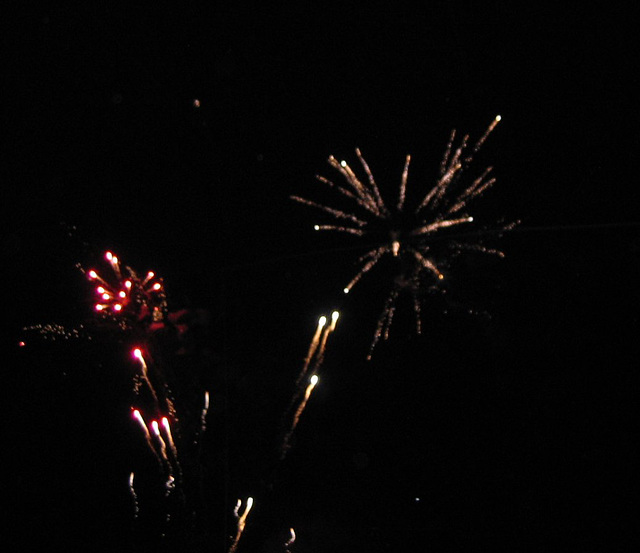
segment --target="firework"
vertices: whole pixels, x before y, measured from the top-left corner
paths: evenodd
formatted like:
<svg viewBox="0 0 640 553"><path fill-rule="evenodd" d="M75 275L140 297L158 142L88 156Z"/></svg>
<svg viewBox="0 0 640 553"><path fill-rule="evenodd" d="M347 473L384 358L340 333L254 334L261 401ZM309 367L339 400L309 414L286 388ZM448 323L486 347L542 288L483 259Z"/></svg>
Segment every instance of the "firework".
<svg viewBox="0 0 640 553"><path fill-rule="evenodd" d="M162 282L153 271L149 271L144 278L139 277L135 271L129 267L121 265L119 259L112 252L106 251L104 257L109 267L108 273L100 273L94 269L86 270L81 268L91 282L95 284L94 290L96 295L94 310L105 318L116 322L124 328L128 328L137 323L143 323L147 325L157 324L164 320L167 311L166 298Z"/></svg>
<svg viewBox="0 0 640 553"><path fill-rule="evenodd" d="M502 117L497 116L473 146L469 146L469 135L464 136L455 147L456 131L452 132L440 165L437 180L413 207L407 205L407 187L411 155L406 156L397 195L393 203L384 199L371 170L359 149L354 150L366 178L360 179L346 161L338 161L333 155L328 158L328 164L341 175L344 184L338 184L323 176L316 176L320 182L335 190L350 204L353 211L332 207L298 196L290 196L293 200L321 211L333 218L331 223L314 225L315 230L333 231L350 234L376 244L359 258L359 269L342 291L346 294L385 257L398 258L400 267L378 320L369 353L369 359L380 338L387 339L398 296L402 290L409 290L413 297L417 333L421 333L419 289L436 285L445 278L434 244L436 237L445 250L440 256L445 257L469 250L503 256L501 251L483 247L476 232L475 238L468 233L464 237L450 230L468 226L475 220L467 212L468 206L496 182L490 175L492 168L488 167L474 181L465 183L463 173ZM506 230L513 225L507 225L495 230Z"/></svg>
<svg viewBox="0 0 640 553"><path fill-rule="evenodd" d="M317 371L324 359L324 355L326 348L328 337L335 329L339 316L339 312L334 311L331 316L331 324L327 326L327 319L324 315L319 318L317 328L311 342L300 373L296 381L296 386L299 386L312 365L313 371Z"/></svg>
<svg viewBox="0 0 640 553"><path fill-rule="evenodd" d="M285 543L284 545L286 553L289 553L289 547L294 544L294 543L296 539L296 534L294 530L294 528L290 528L289 531L289 537Z"/></svg>
<svg viewBox="0 0 640 553"><path fill-rule="evenodd" d="M134 484L134 472L131 472L129 476L128 485L130 494L132 498L133 504L133 512L134 518L137 518L139 513L138 499L135 491Z"/></svg>
<svg viewBox="0 0 640 553"><path fill-rule="evenodd" d="M328 336L335 330L339 316L339 312L334 311L331 316L331 322L327 325L327 317L323 315L319 318L317 327L313 336L303 363L302 369L296 381L296 388L285 413L285 418L289 416L296 404L298 404L284 437L280 449L280 459L283 460L290 446L289 442L312 391L318 381L318 376L315 374L322 365L327 344ZM312 375L306 388L302 386L303 382L311 367ZM304 398L298 403L304 391Z"/></svg>
<svg viewBox="0 0 640 553"><path fill-rule="evenodd" d="M132 414L141 427L144 433L147 445L156 458L159 463L161 464L160 458L153 444L152 438L147 424L138 409L133 409Z"/></svg>
<svg viewBox="0 0 640 553"><path fill-rule="evenodd" d="M229 549L228 553L233 553L236 551L238 544L246 525L246 520L249 513L253 505L253 498L249 496L246 502L245 508L242 514L239 514L239 512L242 502L239 498L234 509L234 516L237 522L237 528L236 535Z"/></svg>
<svg viewBox="0 0 640 553"><path fill-rule="evenodd" d="M293 433L299 422L302 413L305 408L313 390L317 384L319 380L318 376L314 374L310 378L305 390L303 399L299 404L293 416L289 429L285 435L280 450L280 460L283 460L287 452L290 448L290 440Z"/></svg>

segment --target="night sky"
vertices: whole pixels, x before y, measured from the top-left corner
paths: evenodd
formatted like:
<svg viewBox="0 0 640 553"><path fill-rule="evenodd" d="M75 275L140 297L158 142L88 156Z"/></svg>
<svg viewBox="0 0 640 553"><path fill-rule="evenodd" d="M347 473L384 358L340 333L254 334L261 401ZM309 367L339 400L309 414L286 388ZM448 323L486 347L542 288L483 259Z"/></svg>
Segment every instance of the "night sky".
<svg viewBox="0 0 640 553"><path fill-rule="evenodd" d="M235 529L232 511L238 498L256 500L237 551L284 552L290 526L298 534L290 553L347 551L632 550L639 540L634 518L638 395L640 236L638 177L637 45L628 12L613 5L575 8L501 2L436 1L419 8L298 3L293 6L215 2L119 8L105 3L14 11L4 37L1 273L6 306L2 327L4 499L11 530L1 538L10 552L62 546L67 551L227 551ZM412 154L408 191L417 194L433 183L452 128L478 138L497 114L503 117L467 171L471 179L491 164L498 183L469 208L478 223L471 231L506 253L504 259L470 253L450 262L445 294L423 292L423 335L414 335L411 300L401 296L389 339L379 343L370 362L366 358L377 320L394 277L391 265L371 271L347 297L342 293L368 243L353 236L314 232L313 225L328 218L289 199L292 193L330 203L335 200L314 175L336 176L326 162L330 153L358 167L353 148L360 147L384 194L396 195L406 153ZM186 421L197 418L205 388L213 399L200 449L185 448L184 471L197 475L186 490L197 513L193 524L178 518L163 539L165 503L139 429L131 420L133 364L117 331L91 341L38 335L24 327L53 323L72 330L92 317L91 291L75 264L90 265L108 248L141 274L151 269L164 278L170 310L188 309L194 349L175 360L173 390ZM320 315L341 311L314 389L284 461L278 461L279 425ZM140 478L138 519L134 520L128 478L132 470ZM499 221L521 222L502 238L478 231Z"/></svg>

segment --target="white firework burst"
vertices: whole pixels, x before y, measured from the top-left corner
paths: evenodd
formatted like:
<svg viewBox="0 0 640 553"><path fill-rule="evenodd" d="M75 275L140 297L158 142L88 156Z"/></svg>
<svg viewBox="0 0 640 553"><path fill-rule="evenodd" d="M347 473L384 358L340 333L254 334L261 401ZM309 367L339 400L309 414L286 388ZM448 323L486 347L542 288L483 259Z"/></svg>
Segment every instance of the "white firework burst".
<svg viewBox="0 0 640 553"><path fill-rule="evenodd" d="M337 183L323 176L317 175L318 180L350 201L355 211L336 208L298 196L291 196L292 200L317 209L332 217L331 223L314 225L316 231L334 231L364 238L374 245L359 258L359 269L343 290L346 294L386 256L401 258L403 270L396 278L379 317L370 350L369 357L380 338L387 339L399 294L406 289L412 294L417 332L421 333L420 301L419 290L443 280L444 275L433 252L434 238L443 239L449 251L457 253L467 250L503 256L500 250L485 248L477 239L469 241L469 232L463 240L458 230L455 234L450 231L473 223L473 218L468 212L468 205L493 185L496 180L491 174L492 167L488 167L476 178L468 183L463 177L466 169L502 117L497 116L473 146L469 146L469 136L465 135L456 146L456 130L452 131L440 165L437 180L414 206L407 206L406 195L411 155L406 156L396 200L392 202L385 201L371 171L360 150L356 148L355 152L366 178L360 178L346 161L339 161L332 155L327 161L342 177L344 184ZM514 225L504 225L494 230L503 232Z"/></svg>

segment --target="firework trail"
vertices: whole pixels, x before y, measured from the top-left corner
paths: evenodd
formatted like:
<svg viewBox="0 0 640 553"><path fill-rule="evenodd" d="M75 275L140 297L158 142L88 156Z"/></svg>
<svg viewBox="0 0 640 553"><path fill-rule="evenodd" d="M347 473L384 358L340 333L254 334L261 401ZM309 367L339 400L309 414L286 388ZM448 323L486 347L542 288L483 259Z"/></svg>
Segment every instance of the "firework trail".
<svg viewBox="0 0 640 553"><path fill-rule="evenodd" d="M314 374L310 379L308 384L305 389L303 398L297 407L287 431L285 433L280 448L280 460L282 461L290 448L290 441L294 431L299 421L301 415L306 406L312 391L319 381L318 376ZM298 393L296 392L292 401L294 405Z"/></svg>
<svg viewBox="0 0 640 553"><path fill-rule="evenodd" d="M331 316L331 323L327 327L327 319L324 315L319 318L317 328L311 342L300 373L295 382L298 387L307 374L311 365L314 372L320 367L324 359L324 355L326 348L328 337L335 329L339 316L338 312L334 311Z"/></svg>
<svg viewBox="0 0 640 553"><path fill-rule="evenodd" d="M138 518L139 511L138 498L134 486L134 472L131 472L129 476L128 485L130 494L132 498L133 504L133 511L134 519Z"/></svg>
<svg viewBox="0 0 640 553"><path fill-rule="evenodd" d="M436 181L412 209L407 206L407 187L411 155L406 156L397 195L394 202L385 201L371 171L360 150L356 148L355 153L367 179L360 179L346 161L338 161L333 155L328 158L328 164L341 175L344 185L319 175L315 177L322 183L335 190L353 207L354 211L332 207L298 196L291 196L292 200L314 208L328 215L334 220L331 224L314 224L315 230L334 231L372 240L376 245L359 258L360 268L342 291L346 294L385 257L398 258L401 267L379 317L368 355L369 360L379 339L387 339L398 296L403 289L411 291L416 319L416 332L421 333L419 291L428 281L432 287L445 278L439 263L435 260L434 239L438 238L448 253L441 254L444 258L465 251L475 251L502 257L504 252L482 246L477 234L475 241L465 241L463 237L451 233L451 229L469 225L475 220L466 211L470 203L480 196L494 184L496 179L490 176L492 168L488 167L470 183L463 183L462 175L502 117L497 116L473 146L469 146L469 136L465 135L455 147L456 131L452 131L442 159ZM502 231L510 229L514 225L506 225L497 230ZM467 234L465 239L472 240L471 235Z"/></svg>
<svg viewBox="0 0 640 553"><path fill-rule="evenodd" d="M338 312L334 311L331 316L331 322L327 325L327 317L323 315L319 318L317 327L310 344L301 371L296 380L296 388L285 413L284 420L288 417L303 394L303 398L298 405L285 432L280 448L280 460L283 460L290 447L290 440L313 389L318 381L318 376L315 374L321 366L323 362L329 335L335 330L339 316ZM313 375L307 385L303 387L303 382L311 368Z"/></svg>
<svg viewBox="0 0 640 553"><path fill-rule="evenodd" d="M239 498L234 509L234 516L237 522L237 529L235 537L227 553L234 553L236 550L241 537L243 532L245 528L246 522L247 517L253 505L253 497L248 497L243 513L240 516L239 511L242 504L241 500Z"/></svg>
<svg viewBox="0 0 640 553"><path fill-rule="evenodd" d="M148 388L151 393L154 400L156 406L159 406L160 404L157 394L149 378L148 371L148 366L141 352L140 348L135 348L132 353L134 357L140 362L141 370L141 377L143 381L147 384Z"/></svg>
<svg viewBox="0 0 640 553"><path fill-rule="evenodd" d="M297 425L299 421L301 415L308 401L313 390L317 384L319 380L318 375L312 375L309 382L308 386L306 388L303 400L299 405L293 418L290 433L292 433ZM288 442L288 438L286 441Z"/></svg>
<svg viewBox="0 0 640 553"><path fill-rule="evenodd" d="M148 426L145 421L138 409L134 409L132 412L133 417L134 417L141 427L144 433L147 445L157 460L160 465L162 465L162 462L154 445Z"/></svg>
<svg viewBox="0 0 640 553"><path fill-rule="evenodd" d="M294 543L296 539L296 535L294 529L295 528L290 528L289 531L289 537L285 543L284 545L285 549L285 553L290 553L290 551L289 547L294 544Z"/></svg>

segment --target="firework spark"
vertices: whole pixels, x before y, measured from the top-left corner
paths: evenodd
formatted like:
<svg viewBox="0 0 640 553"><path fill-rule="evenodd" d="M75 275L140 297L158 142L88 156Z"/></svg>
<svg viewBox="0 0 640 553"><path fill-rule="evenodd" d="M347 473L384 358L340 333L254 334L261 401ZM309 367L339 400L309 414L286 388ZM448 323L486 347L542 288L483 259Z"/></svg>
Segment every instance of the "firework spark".
<svg viewBox="0 0 640 553"><path fill-rule="evenodd" d="M339 312L334 311L331 316L331 323L327 327L327 317L323 315L319 318L317 328L311 342L300 373L296 381L296 386L299 386L311 367L314 372L318 370L323 361L327 343L328 337L335 329L339 316Z"/></svg>
<svg viewBox="0 0 640 553"><path fill-rule="evenodd" d="M295 528L290 528L289 531L289 537L285 543L284 545L286 553L289 553L289 547L295 543L296 539L296 535L294 529Z"/></svg>
<svg viewBox="0 0 640 553"><path fill-rule="evenodd" d="M324 360L328 337L335 329L339 318L339 311L333 311L329 325L326 316L319 317L317 327L310 344L304 360L302 369L296 380L296 388L282 420L288 420L296 404L298 404L286 431L280 449L280 460L284 459L290 447L290 440L311 393L318 381L317 372ZM313 374L306 388L302 385L310 369ZM298 403L304 391L304 398Z"/></svg>
<svg viewBox="0 0 640 553"><path fill-rule="evenodd" d="M359 258L360 268L342 291L346 294L385 257L398 258L401 269L386 300L378 321L369 353L369 359L380 338L386 339L393 317L399 292L408 290L413 294L417 333L421 333L419 289L429 282L432 287L445 278L441 262L436 261L437 253L434 249L434 237L447 249L443 257L465 251L475 251L502 256L504 252L484 247L477 238L472 243L468 234L465 238L453 234L451 230L470 225L474 220L466 211L470 203L481 195L494 184L496 179L490 176L492 168L488 167L470 183L463 182L463 173L502 117L497 116L473 146L469 146L469 136L465 135L455 147L456 131L452 132L439 168L439 173L435 183L413 207L407 206L407 186L411 156L406 156L397 195L393 202L385 201L371 171L360 150L356 148L355 153L367 179L360 179L346 161L338 161L333 155L328 158L328 164L341 175L345 184L338 184L318 174L317 179L343 196L354 208L354 212L329 206L298 196L291 196L292 200L322 211L334 220L331 224L315 224L314 229L345 233L372 241L376 245ZM496 230L508 230L513 225L508 225Z"/></svg>
<svg viewBox="0 0 640 553"><path fill-rule="evenodd" d="M134 484L134 472L131 472L129 476L128 483L129 491L131 495L133 503L133 510L134 518L137 518L139 513L139 508L137 495L135 491Z"/></svg>
<svg viewBox="0 0 640 553"><path fill-rule="evenodd" d="M285 435L280 450L280 459L283 460L290 448L290 441L294 431L298 424L301 416L305 408L313 390L317 384L319 380L318 376L314 374L311 377L305 391L303 399L299 404L293 417L289 430Z"/></svg>
<svg viewBox="0 0 640 553"><path fill-rule="evenodd" d="M138 409L133 409L131 413L141 427L145 435L146 442L149 448L156 458L159 463L161 464L160 458L153 444L152 438L147 424Z"/></svg>
<svg viewBox="0 0 640 553"><path fill-rule="evenodd" d="M237 521L237 528L236 535L229 549L228 553L234 553L236 550L241 537L246 525L246 520L249 513L253 505L253 498L249 496L246 502L245 508L242 514L239 514L239 512L242 502L239 498L234 509L234 515Z"/></svg>
<svg viewBox="0 0 640 553"><path fill-rule="evenodd" d="M104 256L110 268L109 276L104 276L93 269L85 270L81 268L89 280L96 285L94 290L97 298L94 307L95 311L104 317L118 322L123 328L127 328L135 321L140 322L144 321L150 324L161 322L166 314L166 298L161 279L157 278L154 272L150 271L141 279L131 267L121 265L119 259L112 252L107 251Z"/></svg>
<svg viewBox="0 0 640 553"><path fill-rule="evenodd" d="M133 357L139 361L141 368L141 377L148 387L152 395L157 407L159 405L159 401L158 396L149 378L148 370L148 366L140 348L134 348L132 353Z"/></svg>

